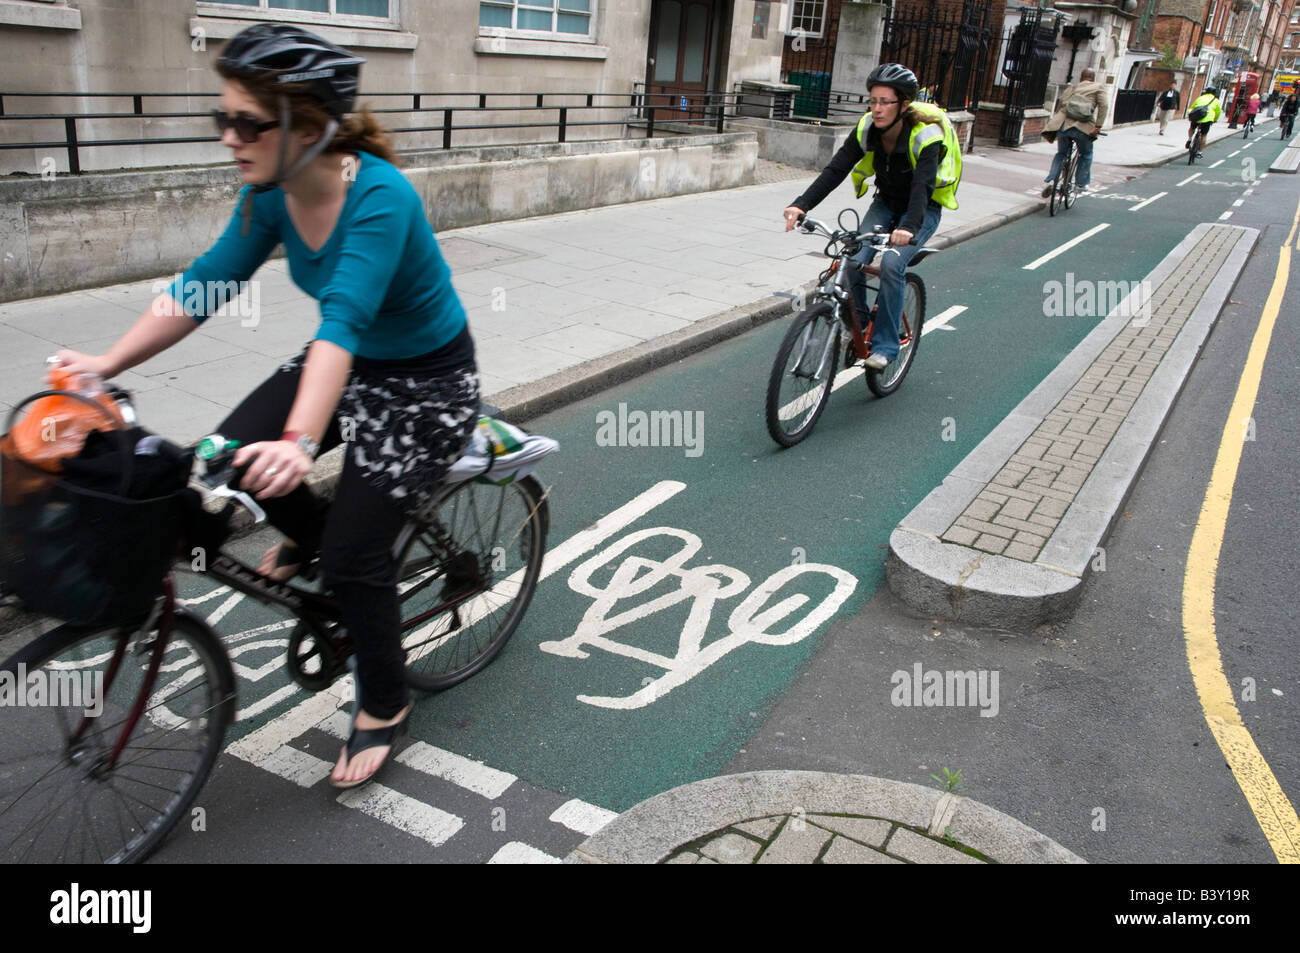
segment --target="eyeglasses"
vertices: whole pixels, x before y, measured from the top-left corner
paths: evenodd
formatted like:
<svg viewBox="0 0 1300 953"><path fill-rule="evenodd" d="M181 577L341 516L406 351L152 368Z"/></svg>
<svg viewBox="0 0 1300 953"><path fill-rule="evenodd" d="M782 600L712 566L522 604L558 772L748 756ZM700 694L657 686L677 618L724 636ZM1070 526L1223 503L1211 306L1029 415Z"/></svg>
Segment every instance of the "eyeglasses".
<svg viewBox="0 0 1300 953"><path fill-rule="evenodd" d="M870 99L867 102L870 107L883 106L887 106L897 104L900 100Z"/></svg>
<svg viewBox="0 0 1300 953"><path fill-rule="evenodd" d="M219 133L223 133L227 129L233 129L240 140L245 143L255 142L264 131L280 126L279 120L259 121L255 117L245 114L240 114L233 116L221 110L213 109L212 115Z"/></svg>

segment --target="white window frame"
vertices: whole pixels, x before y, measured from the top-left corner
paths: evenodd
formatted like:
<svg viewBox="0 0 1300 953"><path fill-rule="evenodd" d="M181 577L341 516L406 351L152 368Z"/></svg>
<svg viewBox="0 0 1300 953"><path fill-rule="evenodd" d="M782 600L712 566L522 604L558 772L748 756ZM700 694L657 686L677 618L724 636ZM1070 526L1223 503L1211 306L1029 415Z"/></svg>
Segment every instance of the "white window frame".
<svg viewBox="0 0 1300 953"><path fill-rule="evenodd" d="M267 0L259 0L259 5L223 3L218 0L196 0L196 15L203 16L285 22L297 22L340 27L366 29L398 29L398 0L388 0L389 16L377 17L295 10L269 6ZM338 0L329 0L332 12Z"/></svg>
<svg viewBox="0 0 1300 953"><path fill-rule="evenodd" d="M548 31L528 30L515 27L506 27L478 26L478 35L482 37L497 37L562 42L595 44L597 35L600 0L591 0L589 16L589 31L587 35L559 31L555 29ZM475 6L476 12L484 5L510 9L512 14L512 22L517 22L518 7L521 2L528 7L528 0L476 0ZM553 4L552 15L552 24L556 24L560 11L557 4Z"/></svg>
<svg viewBox="0 0 1300 953"><path fill-rule="evenodd" d="M828 0L790 0L790 24L787 35L820 39L824 38L826 22ZM795 14L795 3L810 4L818 4L820 8L820 13L818 17L818 27L815 32L795 25L801 15L806 21L808 14Z"/></svg>

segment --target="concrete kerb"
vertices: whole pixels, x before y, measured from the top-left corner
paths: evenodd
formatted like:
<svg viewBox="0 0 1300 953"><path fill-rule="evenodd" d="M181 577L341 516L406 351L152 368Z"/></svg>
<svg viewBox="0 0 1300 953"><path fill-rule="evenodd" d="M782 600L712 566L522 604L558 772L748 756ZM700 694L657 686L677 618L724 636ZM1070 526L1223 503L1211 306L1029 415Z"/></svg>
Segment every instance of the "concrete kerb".
<svg viewBox="0 0 1300 953"><path fill-rule="evenodd" d="M1082 858L1017 820L978 802L914 784L866 776L804 771L758 771L712 778L678 787L650 798L620 815L564 858L566 863L627 864L657 863L682 845L746 820L789 813L852 815L881 818L939 835L931 829L938 817L953 839L998 863L1086 863Z"/></svg>
<svg viewBox="0 0 1300 953"><path fill-rule="evenodd" d="M1220 311L1258 238L1258 230L1212 223L1201 224L1150 273L1147 286L1157 289L1210 229L1221 228L1239 232L1237 240L1176 339L1034 563L1028 563L942 541L941 536L1053 406L1070 390L1082 373L1130 321L1135 310L1130 296L1087 336L1055 370L901 522L891 535L885 571L892 592L917 611L987 626L1019 630L1068 617L1074 610L1096 551L1120 513Z"/></svg>

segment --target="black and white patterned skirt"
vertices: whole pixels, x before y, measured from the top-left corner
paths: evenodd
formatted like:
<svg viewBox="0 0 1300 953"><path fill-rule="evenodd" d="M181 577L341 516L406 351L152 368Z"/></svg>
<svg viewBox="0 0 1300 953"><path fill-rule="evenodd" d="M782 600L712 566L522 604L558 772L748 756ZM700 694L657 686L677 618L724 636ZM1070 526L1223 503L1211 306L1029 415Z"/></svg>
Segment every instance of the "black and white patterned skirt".
<svg viewBox="0 0 1300 953"><path fill-rule="evenodd" d="M383 491L408 514L416 514L429 504L451 465L463 454L479 417L479 384L477 370L472 364L435 376L400 367L389 372L381 362L365 361L355 366L338 404L337 419L351 460L371 485ZM306 356L305 350L280 367L282 371L299 371Z"/></svg>

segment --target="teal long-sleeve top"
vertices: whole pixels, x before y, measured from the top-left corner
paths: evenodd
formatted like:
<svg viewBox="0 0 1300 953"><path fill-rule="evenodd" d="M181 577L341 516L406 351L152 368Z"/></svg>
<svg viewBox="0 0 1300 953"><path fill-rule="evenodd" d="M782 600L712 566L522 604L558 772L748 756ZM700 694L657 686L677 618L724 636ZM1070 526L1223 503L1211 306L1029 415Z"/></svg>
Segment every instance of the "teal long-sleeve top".
<svg viewBox="0 0 1300 953"><path fill-rule="evenodd" d="M356 356L376 360L397 360L425 355L451 342L466 328L466 313L451 283L451 272L437 245L418 194L397 168L383 159L363 152L333 232L319 250L313 251L300 238L288 214L283 191L278 188L250 195L246 187L239 199L254 202L246 235L240 207L217 242L167 289L191 317L201 322L226 299L228 283L248 280L278 244L283 243L292 279L299 288L320 302L321 323L315 337L335 344Z"/></svg>

